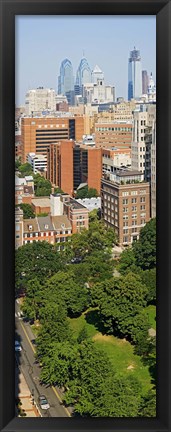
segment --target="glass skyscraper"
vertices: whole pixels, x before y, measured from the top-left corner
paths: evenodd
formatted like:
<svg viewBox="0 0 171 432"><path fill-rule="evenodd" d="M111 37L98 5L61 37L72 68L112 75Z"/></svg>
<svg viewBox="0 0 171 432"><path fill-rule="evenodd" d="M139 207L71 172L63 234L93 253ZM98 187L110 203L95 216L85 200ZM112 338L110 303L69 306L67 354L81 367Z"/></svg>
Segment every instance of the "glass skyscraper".
<svg viewBox="0 0 171 432"><path fill-rule="evenodd" d="M142 94L142 71L141 62L140 51L138 50L134 47L134 50L130 52L130 56L128 62L128 100L130 100L133 98L140 98Z"/></svg>
<svg viewBox="0 0 171 432"><path fill-rule="evenodd" d="M74 103L74 82L73 69L72 64L70 60L66 58L66 59L63 60L60 67L60 74L58 78L58 94L66 95L69 105L73 105Z"/></svg>
<svg viewBox="0 0 171 432"><path fill-rule="evenodd" d="M83 84L90 83L91 83L91 70L86 58L84 57L83 57L80 62L79 66L77 70L76 79L76 84L77 92L79 87L79 91L81 95L82 93L82 88Z"/></svg>

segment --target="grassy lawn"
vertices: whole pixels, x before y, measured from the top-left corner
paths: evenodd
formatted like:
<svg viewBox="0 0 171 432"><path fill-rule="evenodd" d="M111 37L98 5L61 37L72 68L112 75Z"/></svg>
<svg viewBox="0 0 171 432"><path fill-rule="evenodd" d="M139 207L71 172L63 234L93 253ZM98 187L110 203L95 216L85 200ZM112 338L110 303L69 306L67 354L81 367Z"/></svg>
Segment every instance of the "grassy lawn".
<svg viewBox="0 0 171 432"><path fill-rule="evenodd" d="M122 374L132 374L139 379L142 385L143 391L145 394L151 387L151 378L148 369L148 367L143 365L140 357L134 354L134 349L132 345L124 339L120 339L116 337L109 335L102 334L98 327L97 316L97 312L92 310L88 314L88 323L84 313L80 318L69 319L71 327L73 331L76 339L81 329L85 326L89 337L91 339L107 354L116 371ZM93 321L93 313L95 315L94 324Z"/></svg>
<svg viewBox="0 0 171 432"><path fill-rule="evenodd" d="M145 309L148 315L150 324L150 327L156 330L156 307L154 305L150 305L145 308Z"/></svg>

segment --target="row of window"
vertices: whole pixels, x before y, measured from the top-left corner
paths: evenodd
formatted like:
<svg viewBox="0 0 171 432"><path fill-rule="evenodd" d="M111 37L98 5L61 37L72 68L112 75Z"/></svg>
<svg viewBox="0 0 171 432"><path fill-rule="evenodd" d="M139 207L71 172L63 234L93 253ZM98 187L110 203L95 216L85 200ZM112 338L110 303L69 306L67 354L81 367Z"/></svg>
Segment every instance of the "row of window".
<svg viewBox="0 0 171 432"><path fill-rule="evenodd" d="M51 236L62 234L71 234L71 230L64 230L66 231L54 232L56 231L49 232L43 233L45 232L37 233L25 233L24 236L25 238L40 237L40 236L42 237L47 236L45 237Z"/></svg>
<svg viewBox="0 0 171 432"><path fill-rule="evenodd" d="M123 127L96 127L96 131L121 131L128 132L132 132L132 128L130 127L131 128Z"/></svg>
<svg viewBox="0 0 171 432"><path fill-rule="evenodd" d="M140 202L142 202L140 203L145 202L145 197L140 197ZM137 198L132 198L131 201L133 203L137 203ZM123 199L123 204L128 204L128 199Z"/></svg>
<svg viewBox="0 0 171 432"><path fill-rule="evenodd" d="M122 191L122 196L129 196L129 191L124 191L123 193ZM139 194L143 195L141 194L146 194L146 189L145 190L141 190L140 189ZM138 191L131 191L131 195L138 195Z"/></svg>

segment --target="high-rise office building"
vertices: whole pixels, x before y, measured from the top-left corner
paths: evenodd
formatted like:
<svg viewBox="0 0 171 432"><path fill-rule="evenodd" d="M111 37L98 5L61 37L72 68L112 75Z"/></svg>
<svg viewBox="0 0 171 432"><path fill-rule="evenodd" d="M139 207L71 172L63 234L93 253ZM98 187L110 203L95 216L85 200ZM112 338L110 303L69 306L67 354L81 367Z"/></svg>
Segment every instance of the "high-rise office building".
<svg viewBox="0 0 171 432"><path fill-rule="evenodd" d="M92 73L92 83L97 84L97 80L101 80L104 81L104 74L101 69L100 69L98 65L96 65L93 70Z"/></svg>
<svg viewBox="0 0 171 432"><path fill-rule="evenodd" d="M138 50L134 47L134 50L130 52L130 56L128 62L128 100L140 98L142 94L142 73L141 62L140 51Z"/></svg>
<svg viewBox="0 0 171 432"><path fill-rule="evenodd" d="M47 155L47 149L53 144L58 142L62 140L67 140L72 139L77 141L82 140L84 133L84 116L66 116L58 117L52 116L54 117L27 117L21 119L21 158L23 163L27 161L27 156L29 152L43 155Z"/></svg>
<svg viewBox="0 0 171 432"><path fill-rule="evenodd" d="M76 94L83 94L82 93L82 88L83 84L90 83L91 83L91 70L87 60L85 57L83 57L80 62L79 66L77 70L76 78L76 82L75 86ZM79 90L79 93L78 92Z"/></svg>
<svg viewBox="0 0 171 432"><path fill-rule="evenodd" d="M142 94L147 94L149 79L148 74L146 70L143 70L142 73Z"/></svg>
<svg viewBox="0 0 171 432"><path fill-rule="evenodd" d="M66 58L66 59L63 60L60 67L60 74L58 78L58 94L66 95L69 105L73 105L74 103L74 82L73 69L72 64L70 60Z"/></svg>

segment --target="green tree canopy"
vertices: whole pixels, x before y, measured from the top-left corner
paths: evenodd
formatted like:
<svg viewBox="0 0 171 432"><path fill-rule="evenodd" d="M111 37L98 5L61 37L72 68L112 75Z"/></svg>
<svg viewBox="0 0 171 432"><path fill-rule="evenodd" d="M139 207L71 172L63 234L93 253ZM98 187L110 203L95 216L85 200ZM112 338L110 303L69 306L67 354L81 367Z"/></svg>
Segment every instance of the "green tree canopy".
<svg viewBox="0 0 171 432"><path fill-rule="evenodd" d="M52 186L50 181L45 179L44 177L39 174L35 174L34 177L34 181L35 195L38 196L50 196L50 195L52 191Z"/></svg>
<svg viewBox="0 0 171 432"><path fill-rule="evenodd" d="M31 205L29 204L23 203L18 205L23 211L23 217L24 219L35 218L35 212L33 210Z"/></svg>
<svg viewBox="0 0 171 432"><path fill-rule="evenodd" d="M18 170L20 173L21 177L30 176L28 175L33 175L33 173L32 166L28 163L23 163L25 164L21 164L18 166Z"/></svg>
<svg viewBox="0 0 171 432"><path fill-rule="evenodd" d="M141 310L146 304L145 298L147 290L145 286L143 285L139 276L132 273L129 273L124 276L120 278L113 278L97 284L92 288L92 298L94 302L94 305L99 307L100 315L105 328L109 332L119 331L120 334L126 337L130 336L130 329L133 324L135 319L135 315L139 314Z"/></svg>
<svg viewBox="0 0 171 432"><path fill-rule="evenodd" d="M94 188L88 188L88 186L86 186L82 187L83 188L77 190L76 195L76 199L90 198L94 197L98 197L99 195L96 189Z"/></svg>
<svg viewBox="0 0 171 432"><path fill-rule="evenodd" d="M22 288L26 288L27 282L35 277L39 280L42 285L46 279L47 279L57 272L62 269L63 265L60 254L56 250L53 246L48 243L44 241L45 242L33 242L32 244L28 244L24 245L16 250L15 259L15 272L16 288L17 292Z"/></svg>
<svg viewBox="0 0 171 432"><path fill-rule="evenodd" d="M156 218L152 219L142 228L140 232L140 236L138 241L133 243L133 250L137 266L141 267L143 270L147 270L156 267Z"/></svg>

